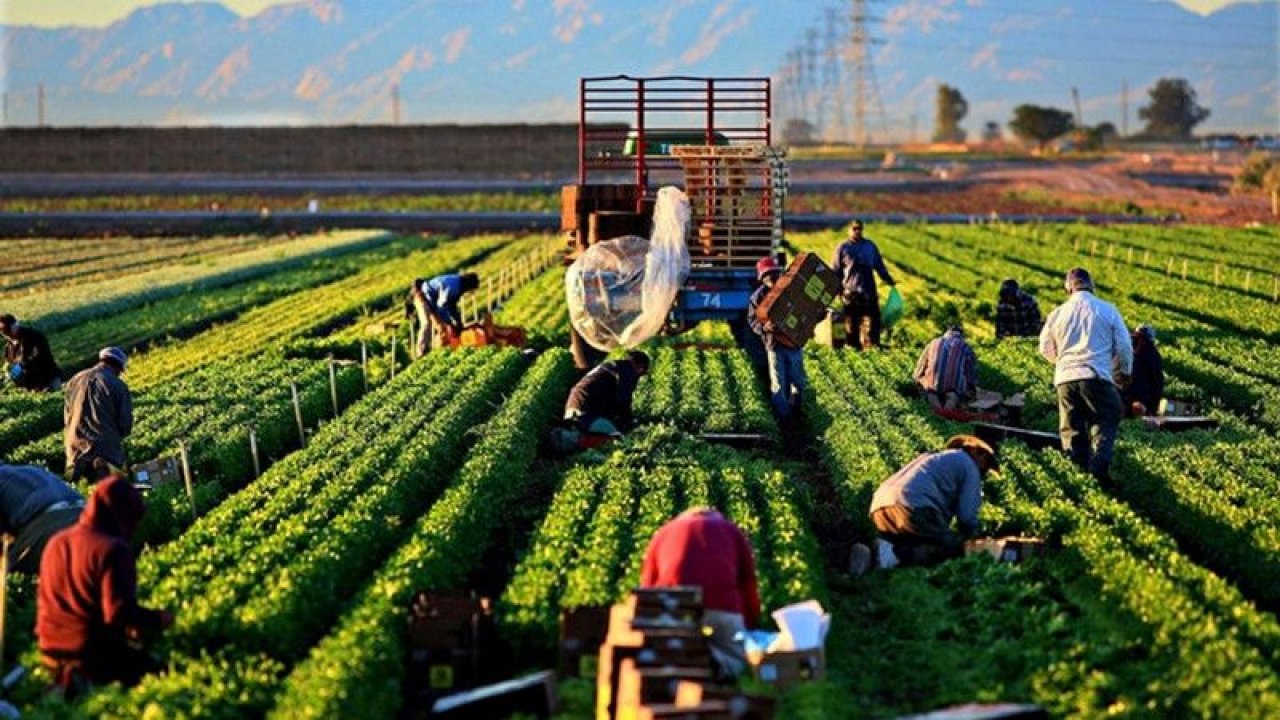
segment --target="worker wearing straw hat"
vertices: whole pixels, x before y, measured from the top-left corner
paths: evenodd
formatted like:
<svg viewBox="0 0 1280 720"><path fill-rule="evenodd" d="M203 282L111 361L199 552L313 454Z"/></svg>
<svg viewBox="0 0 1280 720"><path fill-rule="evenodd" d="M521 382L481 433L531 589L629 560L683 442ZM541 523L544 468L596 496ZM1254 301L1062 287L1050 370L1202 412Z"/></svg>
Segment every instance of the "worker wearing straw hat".
<svg viewBox="0 0 1280 720"><path fill-rule="evenodd" d="M958 435L949 439L942 451L920 455L883 482L874 494L870 510L870 517L878 533L874 563L883 569L900 565L931 565L963 554L963 539L977 534L979 525L978 514L982 499L982 477L999 467L995 451L988 443L973 435ZM864 572L873 562L869 547L861 546L855 548L850 570L856 573Z"/></svg>

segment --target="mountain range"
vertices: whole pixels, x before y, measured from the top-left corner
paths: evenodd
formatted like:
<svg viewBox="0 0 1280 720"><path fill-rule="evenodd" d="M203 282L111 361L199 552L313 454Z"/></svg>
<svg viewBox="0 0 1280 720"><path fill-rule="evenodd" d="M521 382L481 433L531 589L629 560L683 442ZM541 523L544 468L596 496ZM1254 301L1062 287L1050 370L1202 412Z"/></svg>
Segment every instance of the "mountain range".
<svg viewBox="0 0 1280 720"><path fill-rule="evenodd" d="M141 8L105 27L39 27L0 25L0 84L5 90L5 125L29 125L38 122L38 88L44 86L44 120L53 125L214 124L251 125L368 123L393 121L437 123L573 121L579 76L620 74L778 75L789 53L802 53L825 33L822 4L805 0L668 0L664 3L605 0L303 0L276 5L246 18L215 2L164 3ZM971 136L987 121L1007 122L1013 105L1029 102L1071 109L1071 88L1079 88L1086 121L1114 121L1126 107L1132 131L1147 89L1161 76L1187 77L1213 113L1201 130L1278 131L1277 3L1237 4L1202 17L1166 0L906 0L873 5L875 86L883 103L872 105L881 133L902 135L917 121L926 132L937 83L958 86L969 100ZM815 84L825 58L818 57L809 78ZM779 85L776 98L783 104L789 90Z"/></svg>

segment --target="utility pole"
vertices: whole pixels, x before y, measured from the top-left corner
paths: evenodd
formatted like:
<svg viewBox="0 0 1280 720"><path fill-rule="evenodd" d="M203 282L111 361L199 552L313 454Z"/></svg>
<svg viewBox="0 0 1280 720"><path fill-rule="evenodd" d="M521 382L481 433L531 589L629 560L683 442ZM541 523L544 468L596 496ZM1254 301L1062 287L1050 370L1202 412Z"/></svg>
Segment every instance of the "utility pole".
<svg viewBox="0 0 1280 720"><path fill-rule="evenodd" d="M1081 129L1085 128L1079 97L1078 89L1073 86L1071 90L1076 116L1075 120L1078 128Z"/></svg>
<svg viewBox="0 0 1280 720"><path fill-rule="evenodd" d="M1128 138L1128 91L1127 80L1122 80L1122 109L1121 138Z"/></svg>
<svg viewBox="0 0 1280 720"><path fill-rule="evenodd" d="M823 104L831 109L827 135L830 140L841 141L847 140L847 130L846 99L841 71L840 54L841 34L839 15L834 7L824 8L824 19L825 33L823 53L824 59L822 85Z"/></svg>
<svg viewBox="0 0 1280 720"><path fill-rule="evenodd" d="M400 84L397 82L392 84L391 90L392 112L392 125L399 125L401 120L401 111Z"/></svg>
<svg viewBox="0 0 1280 720"><path fill-rule="evenodd" d="M38 86L37 102L38 110L38 127L45 127L45 93L44 84L41 82Z"/></svg>
<svg viewBox="0 0 1280 720"><path fill-rule="evenodd" d="M823 112L822 105L824 93L817 91L818 75L817 67L818 45L818 34L816 28L810 28L806 31L804 45L799 49L798 56L802 71L801 96L801 116L813 123L815 136L820 137L823 124Z"/></svg>
<svg viewBox="0 0 1280 720"><path fill-rule="evenodd" d="M917 133L917 126L918 114L913 112L910 117L910 141L913 145L918 142Z"/></svg>
<svg viewBox="0 0 1280 720"><path fill-rule="evenodd" d="M10 124L10 95L8 91L3 91L3 126L7 128Z"/></svg>

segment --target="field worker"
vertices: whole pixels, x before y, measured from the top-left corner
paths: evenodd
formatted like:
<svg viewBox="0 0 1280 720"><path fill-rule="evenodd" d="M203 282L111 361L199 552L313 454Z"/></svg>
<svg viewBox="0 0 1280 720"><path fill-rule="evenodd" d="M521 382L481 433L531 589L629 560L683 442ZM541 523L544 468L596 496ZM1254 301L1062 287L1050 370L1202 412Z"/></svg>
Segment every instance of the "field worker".
<svg viewBox="0 0 1280 720"><path fill-rule="evenodd" d="M564 420L582 433L615 438L630 430L633 424L633 398L638 382L650 369L650 357L642 351L632 350L625 357L606 361L595 367L576 383L570 392L565 407Z"/></svg>
<svg viewBox="0 0 1280 720"><path fill-rule="evenodd" d="M943 451L920 455L883 482L874 494L870 508L870 518L878 533L874 563L885 570L897 566L931 565L963 554L963 539L976 535L979 527L979 511L982 501L982 477L999 467L995 452L986 442L972 435L957 435L948 440ZM856 544L850 566L851 573L860 574L872 564L870 549ZM950 528L954 518L956 530Z"/></svg>
<svg viewBox="0 0 1280 720"><path fill-rule="evenodd" d="M976 355L966 340L961 326L953 325L945 333L928 344L920 356L913 375L915 382L932 408L953 410L958 408L963 400L972 398L976 392Z"/></svg>
<svg viewBox="0 0 1280 720"><path fill-rule="evenodd" d="M1039 335L1042 325L1042 317L1037 301L1030 295L1021 289L1015 279L1010 278L1004 280L1000 286L996 314L995 330L997 339L1008 337L1035 337Z"/></svg>
<svg viewBox="0 0 1280 720"><path fill-rule="evenodd" d="M757 626L761 612L754 554L748 538L741 529L713 508L697 507L686 511L659 528L652 537L644 557L641 580L642 587L696 586L701 588L704 607L704 625L711 629L709 645L722 677L732 679L747 669L747 662L742 644L733 640L740 631Z"/></svg>
<svg viewBox="0 0 1280 720"><path fill-rule="evenodd" d="M0 532L14 537L9 552L9 569L31 575L39 571L40 558L47 543L54 534L76 523L85 504L83 498L76 490L48 471L39 467L0 464Z"/></svg>
<svg viewBox="0 0 1280 720"><path fill-rule="evenodd" d="M1127 413L1135 417L1154 415L1158 412L1164 389L1164 376L1162 366L1162 359L1156 344L1156 332L1152 326L1144 324L1133 331L1131 337L1133 352L1132 372L1127 386L1122 387L1122 399Z"/></svg>
<svg viewBox="0 0 1280 720"><path fill-rule="evenodd" d="M844 302L844 322L847 341L857 350L862 350L861 329L863 318L870 318L869 346L880 346L881 324L881 312L875 275L878 275L889 287L895 284L888 271L877 247L872 241L863 236L863 223L859 220L854 220L849 227L848 239L836 248L832 266L842 278L842 298Z"/></svg>
<svg viewBox="0 0 1280 720"><path fill-rule="evenodd" d="M18 388L36 391L51 391L61 388L61 371L54 359L46 336L38 330L21 323L11 314L0 315L0 334L6 339L5 359L8 364L9 376Z"/></svg>
<svg viewBox="0 0 1280 720"><path fill-rule="evenodd" d="M807 381L804 368L802 347L794 346L784 335L777 333L773 322L758 316L758 308L781 274L781 269L774 257L765 257L756 263L757 277L761 284L750 297L747 314L747 320L750 327L761 339L766 353L772 408L784 435L791 436L796 429L797 419L802 406L803 394Z"/></svg>
<svg viewBox="0 0 1280 720"><path fill-rule="evenodd" d="M55 684L71 696L82 693L88 686L119 681L128 686L136 684L142 675L159 667L140 646L152 635L171 625L174 617L169 611L148 609L138 605L136 561L129 541L146 509L140 494L126 478L115 474L97 485L78 523L52 537L41 560L37 599L36 635L43 663L53 676Z"/></svg>
<svg viewBox="0 0 1280 720"><path fill-rule="evenodd" d="M1095 297L1093 280L1084 268L1073 268L1067 273L1064 285L1070 295L1067 301L1050 312L1040 336L1040 353L1055 365L1054 379L1059 401L1059 424L1063 447L1075 463L1102 481L1109 481L1115 439L1122 414L1122 402L1116 384L1127 385L1133 362L1133 352L1129 332L1120 314L1114 306Z"/></svg>
<svg viewBox="0 0 1280 720"><path fill-rule="evenodd" d="M428 280L418 279L411 284L411 303L419 322L419 328L415 350L415 357L421 357L428 352L433 344L439 346L443 344L446 330L458 335L463 330L459 304L463 295L478 288L479 280L475 273L439 275Z"/></svg>
<svg viewBox="0 0 1280 720"><path fill-rule="evenodd" d="M133 428L133 412L130 391L121 377L126 368L127 356L119 347L108 347L99 351L99 361L96 365L77 374L67 384L64 411L64 443L67 469L73 484L81 479L99 479L94 465L100 468L104 462L118 468L124 466L125 458L123 442Z"/></svg>

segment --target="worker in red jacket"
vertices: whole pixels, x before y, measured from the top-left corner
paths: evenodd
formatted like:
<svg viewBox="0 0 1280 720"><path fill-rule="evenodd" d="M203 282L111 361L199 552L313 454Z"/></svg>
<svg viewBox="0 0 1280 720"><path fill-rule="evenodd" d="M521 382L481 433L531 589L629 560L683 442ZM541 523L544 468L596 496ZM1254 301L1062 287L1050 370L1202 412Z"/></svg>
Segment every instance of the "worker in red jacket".
<svg viewBox="0 0 1280 720"><path fill-rule="evenodd" d="M704 606L704 624L711 629L710 644L713 656L725 676L736 676L746 670L747 662L742 644L734 640L739 632L757 625L761 612L754 555L749 540L739 527L711 507L701 507L688 510L662 526L654 535L647 549L642 570L641 585L647 587L694 586L701 587Z"/></svg>
<svg viewBox="0 0 1280 720"><path fill-rule="evenodd" d="M137 576L135 556L128 542L146 510L140 494L125 477L116 474L99 482L77 524L55 535L48 543L41 561L37 599L36 633L43 663L53 676L54 683L71 697L94 685L119 681L126 685L134 685L156 665L143 646L148 637L173 624L173 613L141 607L137 599Z"/></svg>

